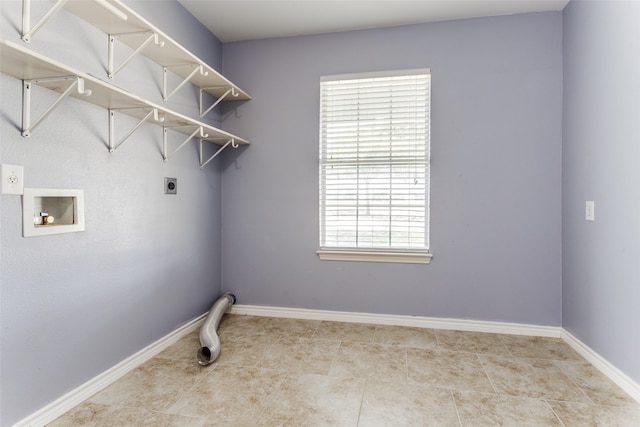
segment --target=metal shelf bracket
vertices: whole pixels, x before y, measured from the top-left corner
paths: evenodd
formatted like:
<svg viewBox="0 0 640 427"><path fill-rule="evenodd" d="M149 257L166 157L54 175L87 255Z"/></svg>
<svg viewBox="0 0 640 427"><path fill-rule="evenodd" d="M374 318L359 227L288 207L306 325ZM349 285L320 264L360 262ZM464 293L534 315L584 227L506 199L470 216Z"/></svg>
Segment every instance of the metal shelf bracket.
<svg viewBox="0 0 640 427"><path fill-rule="evenodd" d="M23 41L29 43L33 37L49 19L63 7L68 0L57 0L55 4L51 8L32 28L31 23L31 0L23 0L23 12L22 35L21 37Z"/></svg>
<svg viewBox="0 0 640 427"><path fill-rule="evenodd" d="M204 68L202 64L182 64L178 65L168 66L163 66L163 92L162 94L164 102L167 102L170 97L172 96L180 89L192 79L195 75L199 73L203 76L208 76L208 72ZM167 73L169 69L174 67L178 67L181 66L186 66L195 67L193 71L174 89L171 93L167 94Z"/></svg>
<svg viewBox="0 0 640 427"><path fill-rule="evenodd" d="M167 154L168 152L167 148L168 144L167 138L168 128L166 127L163 128L163 158L166 163L171 156L175 154L186 145L189 141L195 137L202 139L203 138L207 138L210 136L204 133L204 130L202 126L200 126L194 130L194 132L189 135L171 154Z"/></svg>
<svg viewBox="0 0 640 427"><path fill-rule="evenodd" d="M31 0L23 0L23 12L22 33L21 37L23 41L29 43L33 37L49 19L61 9L70 0L56 0L55 4L45 14L34 26L31 26ZM127 15L116 7L104 0L93 0L112 14L125 21L129 18Z"/></svg>
<svg viewBox="0 0 640 427"><path fill-rule="evenodd" d="M235 149L239 147L239 144L236 143L234 137L227 142L210 157L205 161L203 163L203 142L204 141L200 140L199 152L200 162L200 169L202 169L211 161L223 151L227 146L231 145Z"/></svg>
<svg viewBox="0 0 640 427"><path fill-rule="evenodd" d="M139 127L150 119L153 118L154 121L159 122L163 122L164 118L159 116L157 108L152 108L139 122L116 143L114 143L115 129L115 112L124 110L126 109L109 109L109 152L113 153L116 149L130 137ZM136 107L136 109L140 109L145 110L147 107Z"/></svg>
<svg viewBox="0 0 640 427"><path fill-rule="evenodd" d="M238 97L239 93L237 91L235 87L231 87L223 94L209 107L203 111L203 92L212 89L216 89L216 87L212 87L208 88L201 88L199 91L199 105L200 117L202 118L214 108L221 102L230 94L234 97Z"/></svg>
<svg viewBox="0 0 640 427"><path fill-rule="evenodd" d="M111 79L127 64L151 42L160 47L164 46L164 42L160 40L158 32L148 31L144 31L142 32L137 32L117 34L110 34L109 37L108 60L108 77ZM147 37L135 51L129 55L129 57L123 61L120 65L114 68L115 40L121 38L135 36L143 36L146 35Z"/></svg>
<svg viewBox="0 0 640 427"><path fill-rule="evenodd" d="M62 76L56 77L27 80L23 80L23 108L22 129L21 133L23 137L30 137L32 131L66 98L75 90L81 95L90 96L92 91L84 88L84 79L76 76ZM38 119L31 123L31 93L32 85L51 81L71 81L71 83L65 91L61 93L57 99L51 104Z"/></svg>

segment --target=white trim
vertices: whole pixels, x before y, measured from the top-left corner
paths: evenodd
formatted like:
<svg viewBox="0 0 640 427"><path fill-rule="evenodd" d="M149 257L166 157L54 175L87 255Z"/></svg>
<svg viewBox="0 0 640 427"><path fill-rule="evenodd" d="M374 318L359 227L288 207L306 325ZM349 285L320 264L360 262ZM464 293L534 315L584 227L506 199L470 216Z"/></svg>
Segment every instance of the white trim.
<svg viewBox="0 0 640 427"><path fill-rule="evenodd" d="M354 250L336 250L320 249L317 252L321 260L338 261L356 261L379 262L411 263L420 264L429 264L433 255L429 253L401 252L368 251Z"/></svg>
<svg viewBox="0 0 640 427"><path fill-rule="evenodd" d="M196 329L202 322L207 313L205 313L139 351L116 365L93 378L32 414L14 424L13 427L38 427L46 425L84 401L99 391L110 385L138 366L149 360L176 342L182 337Z"/></svg>
<svg viewBox="0 0 640 427"><path fill-rule="evenodd" d="M564 328L562 330L561 339L569 345L596 368L614 382L635 400L640 402L640 385L626 375L600 355L577 338Z"/></svg>
<svg viewBox="0 0 640 427"><path fill-rule="evenodd" d="M410 76L421 74L430 74L430 68L421 68L417 69L397 70L382 71L364 72L330 75L320 76L320 82L326 82L344 80L387 77Z"/></svg>
<svg viewBox="0 0 640 427"><path fill-rule="evenodd" d="M366 313L303 309L246 305L233 305L230 313L235 314L272 317L317 320L403 326L466 331L546 337L561 338L561 327L544 326L501 322L455 319L385 314L374 314Z"/></svg>

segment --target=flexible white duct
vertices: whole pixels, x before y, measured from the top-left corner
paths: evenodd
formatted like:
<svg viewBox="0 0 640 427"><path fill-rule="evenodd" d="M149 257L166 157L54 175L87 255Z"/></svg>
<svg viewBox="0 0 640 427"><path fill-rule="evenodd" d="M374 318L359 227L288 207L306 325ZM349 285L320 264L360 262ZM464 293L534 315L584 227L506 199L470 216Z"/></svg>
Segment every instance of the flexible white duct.
<svg viewBox="0 0 640 427"><path fill-rule="evenodd" d="M231 293L223 293L216 301L211 308L200 330L199 334L201 346L197 355L199 364L205 366L214 362L220 354L221 350L221 345L220 340L217 334L217 330L223 315L236 301L235 295Z"/></svg>

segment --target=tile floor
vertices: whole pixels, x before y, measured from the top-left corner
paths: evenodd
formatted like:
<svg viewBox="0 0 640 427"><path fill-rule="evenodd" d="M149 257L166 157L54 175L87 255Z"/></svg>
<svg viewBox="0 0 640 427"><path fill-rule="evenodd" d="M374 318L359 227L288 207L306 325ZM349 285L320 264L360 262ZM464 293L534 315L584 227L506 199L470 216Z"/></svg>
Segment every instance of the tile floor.
<svg viewBox="0 0 640 427"><path fill-rule="evenodd" d="M225 315L218 330L222 343L222 354L215 364L202 368L197 363L198 331L189 334L163 352L53 422L51 426L410 426L567 426L640 427L640 406L563 342L556 339L386 326L231 315Z"/></svg>

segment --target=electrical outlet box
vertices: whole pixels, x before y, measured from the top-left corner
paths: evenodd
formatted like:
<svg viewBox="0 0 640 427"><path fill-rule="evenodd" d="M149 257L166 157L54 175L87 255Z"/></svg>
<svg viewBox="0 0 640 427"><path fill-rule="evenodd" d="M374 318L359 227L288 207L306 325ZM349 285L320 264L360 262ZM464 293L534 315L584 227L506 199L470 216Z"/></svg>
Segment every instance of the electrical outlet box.
<svg viewBox="0 0 640 427"><path fill-rule="evenodd" d="M24 179L23 166L4 164L0 165L1 173L1 194L22 195L24 190L24 185L23 183Z"/></svg>
<svg viewBox="0 0 640 427"><path fill-rule="evenodd" d="M171 178L165 177L165 194L177 194L177 178Z"/></svg>

